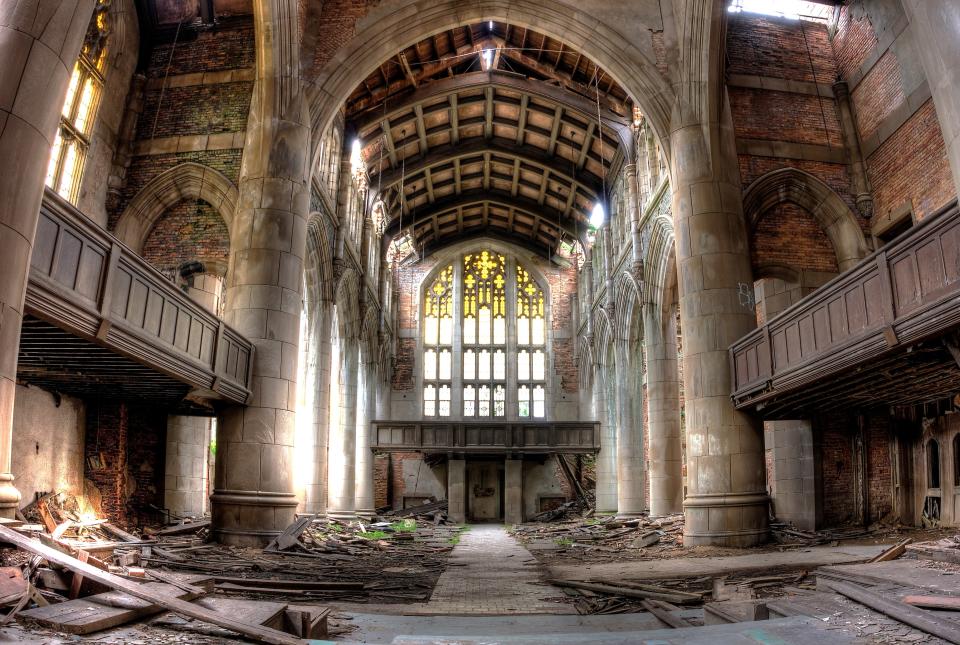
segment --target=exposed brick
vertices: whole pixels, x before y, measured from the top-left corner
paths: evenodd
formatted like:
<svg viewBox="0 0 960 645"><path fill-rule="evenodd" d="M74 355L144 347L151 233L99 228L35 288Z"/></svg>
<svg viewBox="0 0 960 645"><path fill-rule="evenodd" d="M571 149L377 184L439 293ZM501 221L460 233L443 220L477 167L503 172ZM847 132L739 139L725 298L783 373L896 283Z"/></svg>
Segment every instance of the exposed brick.
<svg viewBox="0 0 960 645"><path fill-rule="evenodd" d="M841 7L832 44L839 74L845 79L849 79L853 73L859 69L876 46L877 40L874 30L862 7L862 2L857 0Z"/></svg>
<svg viewBox="0 0 960 645"><path fill-rule="evenodd" d="M867 159L867 169L874 191L876 215L885 215L898 208L908 200L912 203L915 214L919 220L944 205L956 196L954 185L935 109L931 98Z"/></svg>
<svg viewBox="0 0 960 645"><path fill-rule="evenodd" d="M852 92L851 99L856 115L857 128L862 141L874 134L877 128L883 121L907 100L903 90L900 65L893 51L887 51L877 62Z"/></svg>
<svg viewBox="0 0 960 645"><path fill-rule="evenodd" d="M218 212L204 201L183 201L167 211L150 232L142 251L143 257L161 271L170 272L180 267L183 263L193 261L216 262L225 267L228 261L229 249L229 234L226 225Z"/></svg>
<svg viewBox="0 0 960 645"><path fill-rule="evenodd" d="M785 266L798 270L810 270L839 273L835 251L824 230L809 212L791 203L784 203L768 210L758 222L751 233L751 259L755 275L760 267L771 264Z"/></svg>

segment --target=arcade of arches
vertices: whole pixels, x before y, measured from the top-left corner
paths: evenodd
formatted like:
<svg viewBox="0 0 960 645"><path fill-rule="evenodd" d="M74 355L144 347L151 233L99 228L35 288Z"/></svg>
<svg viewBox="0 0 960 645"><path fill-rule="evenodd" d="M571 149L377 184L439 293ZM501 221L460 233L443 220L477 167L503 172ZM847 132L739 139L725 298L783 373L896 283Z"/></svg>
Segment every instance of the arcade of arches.
<svg viewBox="0 0 960 645"><path fill-rule="evenodd" d="M749 2L674 0L301 1L245 0L6 0L0 7L0 336L0 513L8 517L51 490L96 500L96 512L127 528L154 522L157 508L181 517L210 514L213 538L229 545L263 546L305 512L347 521L442 499L452 521L522 523L586 492L598 515L659 517L683 513L683 546L753 547L768 542L770 517L808 531L885 521L960 525L960 335L960 216L955 205L960 174L960 15L953 0L819 0L785 3L803 15L750 13Z"/></svg>

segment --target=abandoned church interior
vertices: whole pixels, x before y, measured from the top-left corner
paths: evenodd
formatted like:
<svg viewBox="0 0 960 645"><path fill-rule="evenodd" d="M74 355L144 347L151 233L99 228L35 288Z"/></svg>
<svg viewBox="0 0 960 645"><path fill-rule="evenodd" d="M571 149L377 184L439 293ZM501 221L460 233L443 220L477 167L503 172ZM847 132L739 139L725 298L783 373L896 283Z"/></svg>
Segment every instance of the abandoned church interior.
<svg viewBox="0 0 960 645"><path fill-rule="evenodd" d="M960 13L955 0L0 0L0 640L40 642L262 643L960 643Z"/></svg>

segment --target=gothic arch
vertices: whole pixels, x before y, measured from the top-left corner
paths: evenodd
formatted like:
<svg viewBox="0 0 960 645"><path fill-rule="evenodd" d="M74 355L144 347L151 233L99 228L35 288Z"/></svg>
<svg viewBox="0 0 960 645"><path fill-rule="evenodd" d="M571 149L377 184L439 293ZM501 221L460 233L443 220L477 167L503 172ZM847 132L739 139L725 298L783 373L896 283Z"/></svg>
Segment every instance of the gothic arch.
<svg viewBox="0 0 960 645"><path fill-rule="evenodd" d="M233 216L237 205L239 194L237 189L227 177L215 169L193 162L185 162L162 173L147 183L134 197L120 216L113 233L135 252L140 253L150 232L166 211L180 202L188 199L201 200L209 204L217 211L227 226L228 232L232 232Z"/></svg>
<svg viewBox="0 0 960 645"><path fill-rule="evenodd" d="M638 315L637 303L641 301L641 290L634 276L628 271L621 271L617 276L614 284L615 298L614 320L615 338L617 342L634 343L639 340L638 329L635 325L635 319Z"/></svg>
<svg viewBox="0 0 960 645"><path fill-rule="evenodd" d="M644 295L647 306L652 306L661 311L665 311L670 308L672 298L668 298L670 291L669 286L676 281L675 252L675 245L673 222L669 212L664 215L658 215L649 223L650 233L644 263L646 293Z"/></svg>
<svg viewBox="0 0 960 645"><path fill-rule="evenodd" d="M334 289L333 270L333 264L330 252L332 242L328 237L322 214L315 212L310 215L307 226L307 254L305 262L305 302L307 311L311 314L324 302L332 302Z"/></svg>
<svg viewBox="0 0 960 645"><path fill-rule="evenodd" d="M642 25L638 11L631 25L636 25L637 34L628 36L621 33L623 22L610 15L605 21L588 12L578 11L549 0L480 0L468 3L461 0L442 0L426 3L421 0L398 0L390 3L383 3L358 22L356 35L319 69L309 81L312 88L310 103L312 130L311 153L313 157L311 167L315 167L320 138L354 88L382 62L399 50L433 34L459 26L491 20L504 22L520 27L529 27L567 43L603 67L641 106L666 150L674 95L670 80L658 71L656 63L637 45L655 29L674 33L673 16L657 7L656 17L650 10L651 20L663 21L657 25ZM712 7L702 8L698 5L692 12L710 14ZM308 50L313 44L307 39Z"/></svg>
<svg viewBox="0 0 960 645"><path fill-rule="evenodd" d="M830 240L836 254L838 265L841 272L850 269L869 253L866 240L855 214L835 192L820 180L808 173L794 168L782 168L770 172L755 180L744 192L743 205L749 228L753 230L764 214L779 204L792 203L806 210L814 217Z"/></svg>
<svg viewBox="0 0 960 645"><path fill-rule="evenodd" d="M338 335L341 342L350 339L359 339L361 321L358 297L360 286L359 276L354 270L349 268L344 270L336 285L334 301L337 315Z"/></svg>

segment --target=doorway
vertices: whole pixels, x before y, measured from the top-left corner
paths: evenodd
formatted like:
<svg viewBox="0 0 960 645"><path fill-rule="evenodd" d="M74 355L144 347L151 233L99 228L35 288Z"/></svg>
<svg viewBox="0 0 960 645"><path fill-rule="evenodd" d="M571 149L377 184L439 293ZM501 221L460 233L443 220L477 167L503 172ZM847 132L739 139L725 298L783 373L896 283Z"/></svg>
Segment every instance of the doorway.
<svg viewBox="0 0 960 645"><path fill-rule="evenodd" d="M467 475L467 516L469 521L476 522L489 522L502 521L504 517L504 465L502 461L468 461L466 465Z"/></svg>

